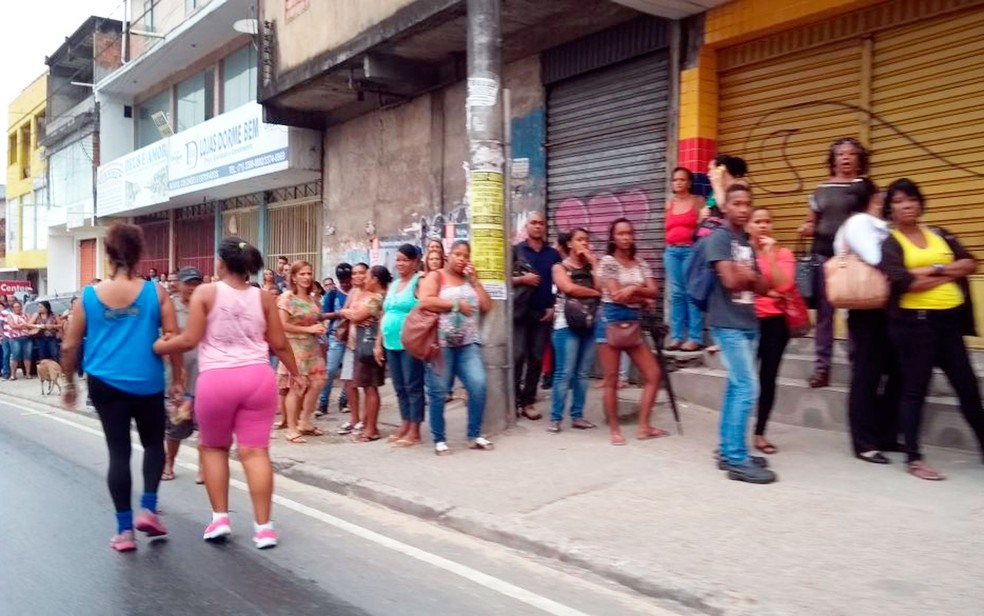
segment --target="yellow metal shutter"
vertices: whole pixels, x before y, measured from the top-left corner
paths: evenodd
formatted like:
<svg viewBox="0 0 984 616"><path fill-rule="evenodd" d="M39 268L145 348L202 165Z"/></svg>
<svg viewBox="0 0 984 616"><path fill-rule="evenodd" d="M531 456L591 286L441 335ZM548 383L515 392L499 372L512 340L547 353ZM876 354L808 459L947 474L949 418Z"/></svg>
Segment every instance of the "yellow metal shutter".
<svg viewBox="0 0 984 616"><path fill-rule="evenodd" d="M808 212L808 196L817 185L830 176L825 161L829 145L838 138L858 135L860 125L858 109L860 96L861 50L860 39L841 42L723 71L719 80L719 153L742 156L748 162L755 203L770 208L775 222L778 240L791 246L795 237L795 229L806 219ZM719 51L721 66L730 66L738 63L727 57L729 49Z"/></svg>
<svg viewBox="0 0 984 616"><path fill-rule="evenodd" d="M894 179L908 177L919 184L927 198L926 222L945 226L958 235L962 242L980 258L984 256L984 218L979 214L984 191L984 159L981 154L984 141L984 34L984 9L971 11L881 33L875 37L873 60L873 110L877 117L872 122L872 142L874 154L873 175L884 189Z"/></svg>

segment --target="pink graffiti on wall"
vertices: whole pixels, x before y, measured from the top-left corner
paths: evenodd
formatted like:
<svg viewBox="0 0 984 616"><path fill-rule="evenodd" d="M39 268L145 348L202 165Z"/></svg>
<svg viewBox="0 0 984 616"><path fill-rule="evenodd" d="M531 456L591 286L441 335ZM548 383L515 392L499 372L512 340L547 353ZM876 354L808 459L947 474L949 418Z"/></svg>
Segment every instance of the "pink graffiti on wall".
<svg viewBox="0 0 984 616"><path fill-rule="evenodd" d="M594 243L607 241L610 222L622 217L629 219L637 229L646 223L650 215L650 204L648 196L643 189L631 189L616 193L601 193L586 199L572 197L563 201L552 214L554 228L561 230L568 230L575 227L584 227L590 232ZM596 249L602 247L596 245Z"/></svg>

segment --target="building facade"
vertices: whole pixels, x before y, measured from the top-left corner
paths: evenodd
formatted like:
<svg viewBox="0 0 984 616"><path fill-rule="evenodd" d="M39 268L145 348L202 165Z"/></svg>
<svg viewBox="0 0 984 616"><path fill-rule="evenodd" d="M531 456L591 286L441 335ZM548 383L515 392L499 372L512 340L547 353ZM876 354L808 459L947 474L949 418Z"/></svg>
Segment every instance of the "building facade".
<svg viewBox="0 0 984 616"><path fill-rule="evenodd" d="M162 0L152 3L131 3L129 24L123 27L123 65L94 85L100 124L100 161L96 183L96 217L101 224L128 218L144 230L147 251L141 268L165 273L190 264L209 274L213 272L216 246L223 236L238 235L258 246L268 261L282 254L292 259L306 259L318 266L320 254L321 148L320 135L310 130L266 124L256 98L258 55L256 38L240 23L251 11L247 0L215 0L189 3L185 0Z"/></svg>
<svg viewBox="0 0 984 616"><path fill-rule="evenodd" d="M45 59L48 66L47 128L43 143L46 154L46 184L49 204L47 254L48 290L51 294L70 292L83 287L93 279L104 275L104 254L101 238L104 230L95 220L95 180L99 159L98 113L92 86L122 65L122 25L119 21L91 16L53 53Z"/></svg>
<svg viewBox="0 0 984 616"><path fill-rule="evenodd" d="M5 266L0 279L20 282L21 293L28 292L42 294L47 293L47 212L45 158L42 142L46 131L46 107L47 75L41 75L30 84L10 104L8 110L8 162L6 191L7 197L6 209Z"/></svg>
<svg viewBox="0 0 984 616"><path fill-rule="evenodd" d="M978 145L984 141L984 66L976 60L984 50L984 2L977 0L942 0L938 2L839 0L783 3L783 10L764 10L766 3L760 0L735 0L705 13L699 36L686 52L681 78L679 162L696 172L706 172L708 162L718 151L746 157L757 202L772 209L780 240L792 247L798 226L806 219L808 194L828 176L824 158L831 142L845 136L857 137L871 153L871 176L883 188L898 178L908 177L919 183L927 197L926 222L950 228L977 255L984 259L984 223L976 213L976 196L984 189L984 166L978 161ZM980 322L984 326L984 275L971 278Z"/></svg>
<svg viewBox="0 0 984 616"><path fill-rule="evenodd" d="M408 240L419 243L436 236L447 244L470 233L464 166L469 156L466 129L466 3L458 1L378 1L349 4L267 0L262 5L264 70L261 76L261 102L270 121L324 129L325 260L332 263L344 260L389 263L396 246ZM513 240L520 238L529 211L547 211L551 228L585 226L601 238L612 219L625 216L636 224L644 254L661 271L662 215L669 167L676 154L674 45L681 19L717 2L612 2L605 0L538 2L517 0L502 2L502 87L508 90L509 171L505 186L512 213Z"/></svg>

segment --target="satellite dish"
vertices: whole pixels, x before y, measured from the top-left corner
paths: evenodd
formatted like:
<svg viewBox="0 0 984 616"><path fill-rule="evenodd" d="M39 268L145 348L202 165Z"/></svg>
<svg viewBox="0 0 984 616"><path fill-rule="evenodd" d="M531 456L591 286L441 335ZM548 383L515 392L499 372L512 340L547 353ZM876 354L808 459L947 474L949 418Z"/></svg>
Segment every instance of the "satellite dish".
<svg viewBox="0 0 984 616"><path fill-rule="evenodd" d="M233 25L233 29L238 32L246 34L254 35L258 34L258 20L251 18L249 19L244 19L236 21Z"/></svg>

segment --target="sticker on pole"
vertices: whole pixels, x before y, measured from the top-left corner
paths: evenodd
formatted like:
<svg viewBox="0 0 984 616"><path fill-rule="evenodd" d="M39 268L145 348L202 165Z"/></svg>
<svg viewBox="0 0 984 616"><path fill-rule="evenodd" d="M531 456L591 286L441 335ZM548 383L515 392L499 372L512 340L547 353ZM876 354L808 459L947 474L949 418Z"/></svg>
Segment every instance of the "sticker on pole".
<svg viewBox="0 0 984 616"><path fill-rule="evenodd" d="M494 107L498 100L499 85L497 80L489 78L473 77L467 80L467 90L468 94L466 103L468 107Z"/></svg>
<svg viewBox="0 0 984 616"><path fill-rule="evenodd" d="M492 299L502 301L506 300L506 246L504 208L503 176L502 172L470 171L468 189L471 226L472 260L480 280Z"/></svg>

